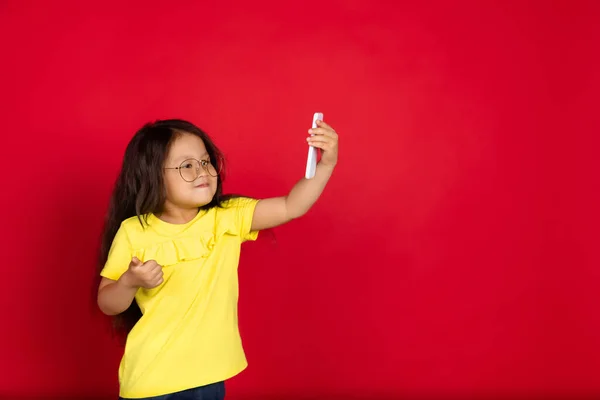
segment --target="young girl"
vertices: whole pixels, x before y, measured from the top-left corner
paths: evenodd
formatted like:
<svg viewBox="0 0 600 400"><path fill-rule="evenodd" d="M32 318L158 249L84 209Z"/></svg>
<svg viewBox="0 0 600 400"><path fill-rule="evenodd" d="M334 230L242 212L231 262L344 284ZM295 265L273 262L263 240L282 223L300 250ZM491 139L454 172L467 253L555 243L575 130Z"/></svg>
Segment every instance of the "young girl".
<svg viewBox="0 0 600 400"><path fill-rule="evenodd" d="M119 369L120 399L223 399L225 395L224 381L242 371L247 365L238 329L237 318L238 284L237 269L242 241L256 239L259 231L277 226L304 215L318 199L333 172L338 156L338 136L330 126L319 120L317 128L309 131L308 144L321 149L322 156L313 179L299 181L286 196L261 200L223 195L222 190L224 164L222 155L207 134L189 122L178 120L165 120L146 125L136 133L126 149L122 167L112 195L101 247L100 272L101 278L97 301L102 312L116 317L119 326L128 332L124 354Z"/></svg>

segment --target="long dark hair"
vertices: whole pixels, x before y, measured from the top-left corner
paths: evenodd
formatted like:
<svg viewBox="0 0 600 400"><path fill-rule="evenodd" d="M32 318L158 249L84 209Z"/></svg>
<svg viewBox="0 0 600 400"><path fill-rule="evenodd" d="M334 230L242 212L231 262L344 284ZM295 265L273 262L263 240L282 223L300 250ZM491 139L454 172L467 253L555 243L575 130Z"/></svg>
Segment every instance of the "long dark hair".
<svg viewBox="0 0 600 400"><path fill-rule="evenodd" d="M166 196L163 179L163 170L164 162L171 144L175 138L184 133L196 135L203 140L211 162L214 166L221 165L220 173L217 179L217 189L212 201L200 209L207 209L221 206L224 201L234 196L230 195L226 196L222 194L222 184L224 179L225 161L223 155L208 135L192 123L177 119L168 119L146 124L136 133L127 146L120 171L112 193L101 239L98 264L98 277L107 260L109 251L113 240L122 222L130 217L137 216L141 224L145 223L144 218L150 213L158 213L162 211ZM135 300L128 309L114 317L113 323L116 333L120 336L126 336L140 318L142 314L140 309Z"/></svg>

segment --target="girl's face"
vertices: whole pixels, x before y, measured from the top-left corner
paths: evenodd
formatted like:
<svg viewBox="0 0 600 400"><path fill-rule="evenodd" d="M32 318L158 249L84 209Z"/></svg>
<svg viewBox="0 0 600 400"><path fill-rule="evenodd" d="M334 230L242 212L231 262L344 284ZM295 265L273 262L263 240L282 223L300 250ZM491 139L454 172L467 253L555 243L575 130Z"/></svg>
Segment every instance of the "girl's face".
<svg viewBox="0 0 600 400"><path fill-rule="evenodd" d="M181 133L172 143L166 158L164 168L164 180L166 191L166 201L165 208L175 208L188 209L200 207L211 202L217 190L217 169L210 162L210 158L202 139L195 135L187 133Z"/></svg>

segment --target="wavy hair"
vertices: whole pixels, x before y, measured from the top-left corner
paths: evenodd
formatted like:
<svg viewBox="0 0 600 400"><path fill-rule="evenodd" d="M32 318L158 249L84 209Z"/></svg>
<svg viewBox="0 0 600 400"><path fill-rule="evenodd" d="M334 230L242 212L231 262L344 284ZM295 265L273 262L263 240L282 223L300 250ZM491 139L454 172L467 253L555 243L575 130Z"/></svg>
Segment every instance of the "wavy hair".
<svg viewBox="0 0 600 400"><path fill-rule="evenodd" d="M212 201L199 209L208 209L221 206L224 201L236 196L222 194L222 184L224 179L225 161L222 153L206 133L190 122L178 119L168 119L146 124L132 137L125 151L121 169L112 192L101 238L96 278L100 280L100 272L107 261L109 251L115 236L122 222L136 215L142 225L149 213L160 213L167 197L163 179L163 167L171 144L180 134L187 133L195 135L203 140L212 164L221 166L217 182L217 189ZM135 300L126 311L113 317L113 325L117 334L126 336L141 317L141 311Z"/></svg>

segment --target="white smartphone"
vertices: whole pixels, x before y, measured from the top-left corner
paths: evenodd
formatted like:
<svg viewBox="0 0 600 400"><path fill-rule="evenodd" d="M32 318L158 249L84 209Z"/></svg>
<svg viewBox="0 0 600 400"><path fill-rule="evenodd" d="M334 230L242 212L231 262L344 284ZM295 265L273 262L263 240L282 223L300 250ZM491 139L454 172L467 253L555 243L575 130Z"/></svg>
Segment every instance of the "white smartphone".
<svg viewBox="0 0 600 400"><path fill-rule="evenodd" d="M307 159L305 177L307 179L311 179L315 176L317 160L317 148L313 147L314 146L309 146L308 154ZM319 120L323 121L323 113L318 112L313 114L312 129L317 128L316 121Z"/></svg>

